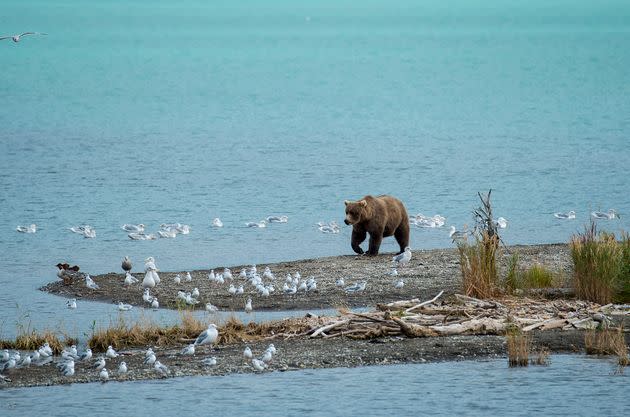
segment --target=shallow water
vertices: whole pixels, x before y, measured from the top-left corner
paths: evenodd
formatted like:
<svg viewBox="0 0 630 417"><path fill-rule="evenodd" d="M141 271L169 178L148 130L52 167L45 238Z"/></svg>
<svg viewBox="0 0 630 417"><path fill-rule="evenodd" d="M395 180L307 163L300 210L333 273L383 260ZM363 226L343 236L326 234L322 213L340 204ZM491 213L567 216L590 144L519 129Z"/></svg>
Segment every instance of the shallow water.
<svg viewBox="0 0 630 417"><path fill-rule="evenodd" d="M313 223L343 219L343 199L387 192L401 198L412 213L441 214L459 228L471 221L471 209L477 205L476 192L494 188L495 212L510 221L503 237L508 244L565 241L587 221L589 210L617 208L623 219L599 224L610 230L629 229L630 198L626 171L630 156L630 6L626 1L480 2L395 1L235 2L220 6L201 0L110 1L91 4L76 0L53 2L27 0L4 5L0 23L6 33L37 29L50 35L0 43L3 75L0 79L0 252L0 336L14 337L17 323L64 329L80 337L94 322L106 325L117 314L114 306L98 303L83 304L76 312L65 309L64 300L35 290L55 277L54 264L65 259L92 273L116 271L124 254L137 261L154 255L161 270L180 270L297 259L350 253L348 226L338 235L321 235ZM191 224L191 235L148 242L129 241L120 224L144 222L152 232L164 221ZM333 374L355 387L367 372L407 373L431 368L398 367L351 371L322 371L286 375L320 383L322 396L339 385L322 383ZM412 248L449 247L447 228L436 230L412 230ZM289 223L256 230L243 225L271 214L288 214ZM103 398L114 398L108 391L130 387L148 398L158 383L98 386ZM96 239L84 239L66 229L77 224L90 224L98 231ZM293 396L303 396L302 407L314 407L305 390L283 394L283 407L294 407ZM552 212L577 210L577 221L557 222ZM35 236L15 233L16 224L38 224ZM257 378L233 377L260 386L285 374ZM418 391L399 384L397 394L417 400ZM173 312L152 313L159 322L173 320ZM223 230L209 227L214 216L225 221ZM54 388L55 392L95 389L78 386ZM382 245L385 252L397 248L390 238ZM539 375L539 369L509 375ZM440 394L427 384L425 395ZM467 410L485 405L471 400ZM182 380L178 384L194 386L196 381ZM159 408L159 399L145 403Z"/></svg>
<svg viewBox="0 0 630 417"><path fill-rule="evenodd" d="M364 416L405 415L529 416L533 415L576 416L608 415L613 416L627 415L630 405L627 395L628 375L614 375L612 361L573 355L554 355L549 367L508 368L506 359L338 369L311 370L259 375L233 375L221 377L182 378L147 382L79 384L52 387L0 390L0 409L5 415L48 414L50 405L55 403L59 410L71 415L162 415L165 410L180 410L184 413L223 415L262 415L275 416L312 415L360 415Z"/></svg>

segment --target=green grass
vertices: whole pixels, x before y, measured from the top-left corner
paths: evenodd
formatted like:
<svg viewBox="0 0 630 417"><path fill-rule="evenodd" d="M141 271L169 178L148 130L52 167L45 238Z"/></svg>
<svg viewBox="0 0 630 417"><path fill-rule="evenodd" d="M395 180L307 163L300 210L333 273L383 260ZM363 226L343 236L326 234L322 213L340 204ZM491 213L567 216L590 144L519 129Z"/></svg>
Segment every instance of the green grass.
<svg viewBox="0 0 630 417"><path fill-rule="evenodd" d="M622 234L622 241L617 241L614 234L597 231L595 223L591 222L590 226L585 228L584 233L573 236L570 242L571 255L573 263L573 282L578 298L592 301L602 304L613 302L625 302L630 301L630 244L627 233Z"/></svg>
<svg viewBox="0 0 630 417"><path fill-rule="evenodd" d="M555 276L553 272L552 272L544 266L539 264L536 264L528 269L520 273L520 278L519 280L524 288L548 288L553 286L555 281Z"/></svg>
<svg viewBox="0 0 630 417"><path fill-rule="evenodd" d="M498 287L497 256L499 249L499 239L497 235L490 236L486 231L475 234L475 241L472 245L464 242L458 244L458 249L460 257L460 265L462 276L463 289L466 295L479 298L490 298L496 295Z"/></svg>

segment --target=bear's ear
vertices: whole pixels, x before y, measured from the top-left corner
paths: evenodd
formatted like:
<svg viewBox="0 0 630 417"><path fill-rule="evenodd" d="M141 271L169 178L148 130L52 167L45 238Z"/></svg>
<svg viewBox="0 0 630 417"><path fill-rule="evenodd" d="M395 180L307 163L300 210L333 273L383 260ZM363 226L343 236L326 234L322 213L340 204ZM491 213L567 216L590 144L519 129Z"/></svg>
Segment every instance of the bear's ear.
<svg viewBox="0 0 630 417"><path fill-rule="evenodd" d="M344 203L346 206L350 204L352 202L349 200L345 200Z"/></svg>
<svg viewBox="0 0 630 417"><path fill-rule="evenodd" d="M361 206L365 207L367 206L367 202L366 200L362 200L358 202L362 205Z"/></svg>

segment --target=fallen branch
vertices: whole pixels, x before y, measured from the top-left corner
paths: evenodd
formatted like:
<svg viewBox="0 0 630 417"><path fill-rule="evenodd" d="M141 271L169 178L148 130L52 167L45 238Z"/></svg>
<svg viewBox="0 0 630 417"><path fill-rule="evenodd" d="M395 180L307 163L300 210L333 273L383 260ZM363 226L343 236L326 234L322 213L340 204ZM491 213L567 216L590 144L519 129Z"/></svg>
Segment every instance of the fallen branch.
<svg viewBox="0 0 630 417"><path fill-rule="evenodd" d="M425 301L414 306L405 310L406 315L407 314L412 311L416 309L432 303L438 299L444 292L444 290L441 290L433 299L426 301Z"/></svg>
<svg viewBox="0 0 630 417"><path fill-rule="evenodd" d="M345 319L347 320L341 320L325 326L321 327L314 332L312 333L310 337L312 338L316 337L322 333L343 325L350 323L350 319Z"/></svg>

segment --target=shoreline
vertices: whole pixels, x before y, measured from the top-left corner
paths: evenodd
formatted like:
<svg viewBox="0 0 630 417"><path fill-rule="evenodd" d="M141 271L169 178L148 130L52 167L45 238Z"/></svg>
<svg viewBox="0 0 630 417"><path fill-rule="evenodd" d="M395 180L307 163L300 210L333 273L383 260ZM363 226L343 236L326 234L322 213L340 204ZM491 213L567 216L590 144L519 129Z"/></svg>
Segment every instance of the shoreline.
<svg viewBox="0 0 630 417"><path fill-rule="evenodd" d="M379 339L355 340L349 338L317 339L299 337L273 340L278 352L266 371L258 372L241 356L246 343L237 343L210 349L198 348L195 356L183 356L179 354L180 348L154 349L159 360L169 368L169 376L165 377L154 371L152 365L143 365L144 351L137 349L119 352L120 357L106 360L110 376L109 382L115 382L163 379L174 377L209 376L221 376L235 374L282 372L309 369L342 368L470 360L481 360L489 358L507 358L505 337L496 335L467 335L460 336L414 338L388 337ZM4 389L100 382L98 371L92 370L93 358L85 363L77 362L75 376L64 377L52 364L40 367L33 366L4 373L12 382L0 382L0 389ZM584 332L577 330L568 331L551 330L532 332L534 348L545 348L551 353L584 353ZM268 345L268 340L248 343L257 358L261 355ZM201 360L212 356L216 357L217 365L210 367L203 366ZM129 373L119 375L116 370L123 359L129 368Z"/></svg>
<svg viewBox="0 0 630 417"><path fill-rule="evenodd" d="M199 310L204 309L206 303L211 303L223 311L243 311L247 298L252 297L254 311L326 309L344 307L362 307L414 298L427 299L444 289L447 295L459 291L461 279L457 248L414 250L410 264L399 269L397 278L390 276L392 254L381 254L375 257L347 255L256 265L261 273L267 265L275 276L274 284L276 291L264 298L244 279L238 277L239 271L252 265L220 266L214 268L215 273L222 272L224 267L229 267L234 277L234 286L243 285L245 292L241 295L230 295L227 290L231 281L220 284L210 281L207 277L210 270L190 271L193 282L184 282L183 276L186 271L172 272L160 272L161 283L150 291L160 300L160 308L181 309L176 300L177 291L191 292L194 288L200 289L199 304L193 307ZM101 287L97 290L88 289L81 278L74 279L68 286L59 280L43 286L40 290L64 297L112 303L120 301L132 305L150 307L142 299L143 290L141 284L144 274L135 272L134 275L140 282L127 288L123 286L124 273L109 273L92 276L93 280ZM566 277L571 272L571 263L568 245L560 243L549 244L508 246L510 252L518 251L521 267L539 263ZM301 291L294 295L283 294L282 287L287 274L300 273L303 280L312 275L317 281L317 290L305 293ZM334 283L339 278L344 278L345 286L364 280L368 283L365 291L358 293L347 293ZM505 270L510 254L504 248L499 263L500 270ZM400 289L393 288L396 279L403 279L404 287ZM176 285L172 279L177 274L182 275L182 282Z"/></svg>

